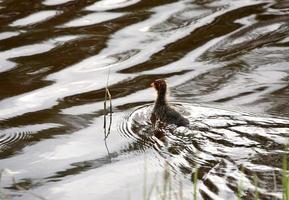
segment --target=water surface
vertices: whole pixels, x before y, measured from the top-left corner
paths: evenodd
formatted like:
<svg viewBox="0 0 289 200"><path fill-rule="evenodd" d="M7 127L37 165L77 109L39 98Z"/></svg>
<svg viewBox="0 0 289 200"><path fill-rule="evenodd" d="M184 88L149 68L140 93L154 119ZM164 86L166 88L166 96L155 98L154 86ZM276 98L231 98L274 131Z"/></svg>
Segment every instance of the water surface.
<svg viewBox="0 0 289 200"><path fill-rule="evenodd" d="M258 179L257 189L261 199L282 199L281 171L283 157L288 155L284 149L289 133L289 110L288 106L289 90L289 5L288 1L270 0L163 0L147 1L143 0L87 1L64 0L24 1L0 1L0 167L10 169L10 174L4 174L1 180L3 190L0 195L10 196L14 199L37 199L36 194L47 199L143 199L144 183L149 188L154 184L155 176L159 185L166 169L172 174L173 190L178 190L181 179L185 198L192 199L194 170L198 168L198 199L237 199L238 187L242 182L244 199L252 199L255 193L254 176ZM163 129L164 138L157 138L149 120L152 105L155 95L149 83L158 78L166 79L169 85L171 104L190 120L190 128L169 126ZM103 102L106 85L112 94L113 109L111 132L104 142L104 113ZM16 179L16 186L11 179L11 173ZM159 199L157 192L151 198ZM17 185L27 189L22 192Z"/></svg>

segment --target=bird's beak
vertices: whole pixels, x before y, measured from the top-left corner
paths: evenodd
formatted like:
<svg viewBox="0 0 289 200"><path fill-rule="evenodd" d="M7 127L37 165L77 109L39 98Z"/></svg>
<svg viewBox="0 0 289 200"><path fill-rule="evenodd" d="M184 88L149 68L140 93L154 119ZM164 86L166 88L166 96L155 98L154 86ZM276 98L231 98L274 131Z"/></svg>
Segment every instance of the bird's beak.
<svg viewBox="0 0 289 200"><path fill-rule="evenodd" d="M151 87L154 87L155 85L153 81L151 84Z"/></svg>

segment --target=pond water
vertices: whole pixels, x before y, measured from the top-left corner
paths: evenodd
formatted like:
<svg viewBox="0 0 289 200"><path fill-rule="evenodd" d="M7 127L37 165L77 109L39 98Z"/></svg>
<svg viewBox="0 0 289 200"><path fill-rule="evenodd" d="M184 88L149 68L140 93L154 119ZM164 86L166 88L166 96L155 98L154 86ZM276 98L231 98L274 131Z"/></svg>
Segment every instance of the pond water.
<svg viewBox="0 0 289 200"><path fill-rule="evenodd" d="M164 178L170 174L170 189L173 199L180 199L181 192L184 199L192 199L195 183L198 199L237 199L239 194L245 199L253 199L257 189L260 199L282 199L282 159L289 156L284 146L288 143L289 129L289 2L282 0L132 0L53 0L35 1L0 0L0 169L7 169L1 176L0 199L56 199L60 200L97 199L144 199L153 190L150 199L161 199ZM190 127L167 126L162 131L163 137L157 137L149 119L155 92L150 86L152 80L165 78L170 89L170 104L190 120ZM112 115L103 107L106 86L112 95Z"/></svg>

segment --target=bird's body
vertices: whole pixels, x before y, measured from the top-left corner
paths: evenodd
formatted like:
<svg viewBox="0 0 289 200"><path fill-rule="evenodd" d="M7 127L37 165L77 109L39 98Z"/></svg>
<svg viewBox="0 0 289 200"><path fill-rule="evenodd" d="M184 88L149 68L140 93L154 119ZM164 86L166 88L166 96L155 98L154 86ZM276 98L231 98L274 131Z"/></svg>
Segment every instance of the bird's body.
<svg viewBox="0 0 289 200"><path fill-rule="evenodd" d="M166 93L167 91L166 82L160 79L153 82L152 85L157 91L157 98L154 105L151 116L151 121L154 126L158 120L162 123L169 124L174 124L178 126L188 126L189 124L189 120L185 118L178 112L169 105L166 99Z"/></svg>

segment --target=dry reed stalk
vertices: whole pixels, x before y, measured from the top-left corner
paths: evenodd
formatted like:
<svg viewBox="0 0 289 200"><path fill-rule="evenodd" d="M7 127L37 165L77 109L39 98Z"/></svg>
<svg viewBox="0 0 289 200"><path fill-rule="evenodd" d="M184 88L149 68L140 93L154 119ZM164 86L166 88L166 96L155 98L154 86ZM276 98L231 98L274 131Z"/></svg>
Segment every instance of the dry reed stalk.
<svg viewBox="0 0 289 200"><path fill-rule="evenodd" d="M104 103L104 122L103 126L104 132L104 140L106 151L107 149L108 156L111 163L111 159L109 149L107 143L107 139L111 131L112 119L112 98L110 92L108 88L109 79L110 71L110 67L109 69L106 84L105 92ZM109 120L108 129L107 126L107 118L107 100L109 100Z"/></svg>
<svg viewBox="0 0 289 200"><path fill-rule="evenodd" d="M103 125L104 131L104 140L106 140L107 139L109 135L111 130L112 120L112 97L110 92L108 88L109 79L110 73L110 67L108 73L108 74L106 82L105 94L104 101L104 127ZM109 120L108 129L107 126L107 119L106 119L108 111L107 110L107 102L109 99Z"/></svg>
<svg viewBox="0 0 289 200"><path fill-rule="evenodd" d="M111 130L112 120L112 103L111 96L110 92L108 88L106 88L106 93L105 97L107 98L108 96L109 104L110 104L109 107L109 123L108 128L106 133L106 124L104 125L105 131L105 136L104 140L105 138L106 140L109 135ZM104 103L105 109L105 124L106 122L106 116L107 112L106 107L106 103L107 99L105 99L105 105Z"/></svg>

